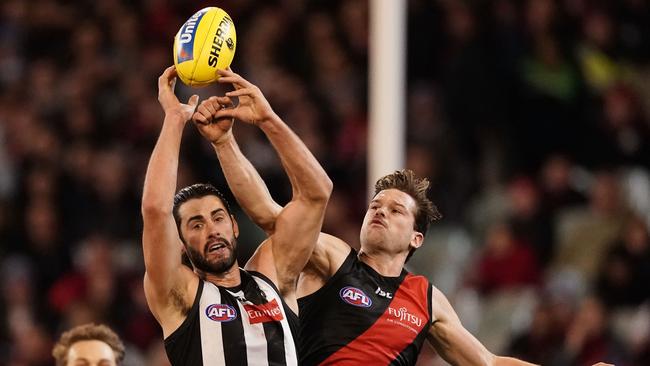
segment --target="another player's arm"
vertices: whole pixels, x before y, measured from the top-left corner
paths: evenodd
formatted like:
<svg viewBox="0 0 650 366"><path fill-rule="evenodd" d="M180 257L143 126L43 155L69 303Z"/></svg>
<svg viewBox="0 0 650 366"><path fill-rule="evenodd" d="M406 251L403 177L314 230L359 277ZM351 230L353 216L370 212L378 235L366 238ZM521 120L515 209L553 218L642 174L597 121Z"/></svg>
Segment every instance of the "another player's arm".
<svg viewBox="0 0 650 366"><path fill-rule="evenodd" d="M462 325L460 320L447 299L439 290L434 287L432 292L433 316L434 321L429 330L427 337L428 340L443 359L453 365L484 365L501 366L534 365L529 363L512 358L496 356L489 351L469 332Z"/></svg>
<svg viewBox="0 0 650 366"><path fill-rule="evenodd" d="M236 107L223 109L213 105L215 118L236 118L244 122L256 125L263 131L277 152L292 185L292 200L278 212L277 205L272 200L263 182L255 170L237 149L235 144L219 144L216 148L224 171L230 182L236 178L232 169L237 166L234 172L245 179L236 183L234 193L244 205L256 222L263 216L269 219L265 226L270 235L272 256L265 256L265 244L259 249L247 266L265 272L274 272L270 277L275 279L281 292L286 296L294 293L298 275L311 255L319 234L327 202L332 189L332 183L322 167L300 139L274 112L258 88L230 70L222 70L219 81L223 83L232 83L237 90L227 93L227 97L239 97L239 103ZM248 189L255 193L255 199L264 202L252 202ZM203 109L199 108L198 113L204 113ZM273 269L267 268L273 263ZM251 213L257 210L259 214Z"/></svg>
<svg viewBox="0 0 650 366"><path fill-rule="evenodd" d="M182 245L172 213L174 194L177 182L178 159L183 128L186 122L190 117L198 101L198 96L192 96L187 104L180 104L173 91L177 73L173 67L168 67L158 80L159 92L158 99L165 113L163 125L149 162L144 184L141 210L143 218L143 250L146 271L144 281L145 293L150 309L161 325L166 337L183 322L181 308L192 302L198 279L191 271L182 265L181 260Z"/></svg>
<svg viewBox="0 0 650 366"><path fill-rule="evenodd" d="M211 143L216 154L231 191L241 207L256 225L260 227L270 236L273 232L277 217L282 207L273 200L266 185L254 167L241 151L231 131L232 119L220 119L215 128L219 128L223 134L214 134ZM217 106L212 104L215 109L220 109L220 104L229 105L231 99L213 97L208 100L218 102ZM209 109L211 103L203 103L198 109L203 112L211 113Z"/></svg>
<svg viewBox="0 0 650 366"><path fill-rule="evenodd" d="M231 105L231 100L227 97L212 97L200 104L194 116L194 120L202 133L211 143L216 154L231 191L242 208L255 224L262 228L269 235L273 234L275 227L275 223L282 207L273 200L264 181L254 167L241 151L231 129L232 121L229 117L211 123L207 117L214 115L223 106ZM333 274L331 268L338 268L349 252L350 248L345 242L329 234L321 233L308 265L309 269L328 278Z"/></svg>
<svg viewBox="0 0 650 366"><path fill-rule="evenodd" d="M210 141L218 157L222 170L235 197L248 216L270 236L275 231L275 224L282 207L273 200L264 182L257 171L242 153L232 133L232 121L231 117L221 118L214 117L223 106L230 106L233 102L227 97L211 97L200 104L193 118L196 125L204 137ZM300 288L304 295L311 293L317 289L337 270L349 253L350 247L343 241L335 237L324 233L320 233L317 243L301 278ZM291 170L285 169L292 183L294 179ZM260 250L264 250L265 245L261 245ZM222 78L222 83L228 79Z"/></svg>
<svg viewBox="0 0 650 366"><path fill-rule="evenodd" d="M262 228L268 235L272 235L275 229L275 224L282 207L273 200L264 181L248 159L244 156L233 135L229 133L218 140L211 142L216 153L229 186L233 194L242 208L255 224ZM338 268L350 251L350 247L340 239L328 234L320 233L317 243L305 269L309 272L326 281ZM217 122L225 127L227 121ZM223 103L229 102L225 99L217 98Z"/></svg>

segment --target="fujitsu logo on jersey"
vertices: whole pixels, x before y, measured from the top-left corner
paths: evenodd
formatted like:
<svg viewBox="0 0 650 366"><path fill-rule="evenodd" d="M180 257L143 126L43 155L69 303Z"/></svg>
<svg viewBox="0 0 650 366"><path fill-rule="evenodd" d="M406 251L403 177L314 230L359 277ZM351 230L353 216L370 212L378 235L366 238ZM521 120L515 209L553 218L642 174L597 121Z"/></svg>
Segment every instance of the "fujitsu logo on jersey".
<svg viewBox="0 0 650 366"><path fill-rule="evenodd" d="M422 325L422 319L408 312L408 309L405 307L401 307L398 309L392 308L394 307L389 307L388 310L389 315L392 315L397 318L402 322L406 321L419 327Z"/></svg>
<svg viewBox="0 0 650 366"><path fill-rule="evenodd" d="M352 286L348 286L341 289L339 293L341 299L349 304L360 307L364 307L366 308L372 306L372 300L361 290Z"/></svg>
<svg viewBox="0 0 650 366"><path fill-rule="evenodd" d="M228 322L236 319L237 315L235 308L229 305L225 304L212 304L206 308L206 314L208 318L214 321L219 322Z"/></svg>

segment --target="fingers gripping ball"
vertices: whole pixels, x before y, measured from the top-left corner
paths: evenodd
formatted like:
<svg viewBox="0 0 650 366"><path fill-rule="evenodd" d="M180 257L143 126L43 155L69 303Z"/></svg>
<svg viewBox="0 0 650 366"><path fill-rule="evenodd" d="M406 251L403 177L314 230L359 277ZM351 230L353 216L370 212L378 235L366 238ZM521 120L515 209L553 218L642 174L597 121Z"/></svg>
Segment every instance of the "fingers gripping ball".
<svg viewBox="0 0 650 366"><path fill-rule="evenodd" d="M225 69L232 63L236 46L236 34L234 24L229 15L222 9L215 7L208 7L198 11L184 23L175 37L173 50L174 62L179 78L186 84L193 87L205 86L216 81L219 77L216 69Z"/></svg>

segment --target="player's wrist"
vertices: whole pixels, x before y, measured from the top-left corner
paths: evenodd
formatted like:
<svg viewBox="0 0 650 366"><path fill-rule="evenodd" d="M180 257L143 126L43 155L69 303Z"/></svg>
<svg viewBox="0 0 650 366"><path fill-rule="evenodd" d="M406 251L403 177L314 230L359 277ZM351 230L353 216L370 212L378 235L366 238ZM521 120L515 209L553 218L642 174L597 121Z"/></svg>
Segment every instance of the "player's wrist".
<svg viewBox="0 0 650 366"><path fill-rule="evenodd" d="M180 109L174 109L176 108L172 109L165 110L165 121L169 121L171 122L185 124L189 119L190 118L186 118L186 114Z"/></svg>
<svg viewBox="0 0 650 366"><path fill-rule="evenodd" d="M282 121L278 115L273 111L271 110L272 111L266 114L259 120L254 123L257 127L264 128L265 126L272 125L278 123L282 123Z"/></svg>
<svg viewBox="0 0 650 366"><path fill-rule="evenodd" d="M233 142L234 141L234 137L231 131L228 131L227 133L215 140L211 141L211 146L212 144L213 148L217 149L226 145Z"/></svg>

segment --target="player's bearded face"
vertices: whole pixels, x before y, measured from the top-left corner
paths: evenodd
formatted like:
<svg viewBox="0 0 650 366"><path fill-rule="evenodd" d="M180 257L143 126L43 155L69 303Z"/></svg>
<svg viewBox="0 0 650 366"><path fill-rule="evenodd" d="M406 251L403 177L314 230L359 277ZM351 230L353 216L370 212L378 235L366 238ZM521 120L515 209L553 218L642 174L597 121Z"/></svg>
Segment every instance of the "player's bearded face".
<svg viewBox="0 0 650 366"><path fill-rule="evenodd" d="M179 209L181 220L180 230L181 238L185 244L186 253L195 268L204 273L220 274L231 268L237 261L237 245L238 227L234 218L230 215L219 198L214 196L203 196L205 197L187 200Z"/></svg>
<svg viewBox="0 0 650 366"><path fill-rule="evenodd" d="M237 257L237 241L234 236L229 240L220 237L216 238L210 238L204 245L202 250L197 249L190 246L186 246L187 254L195 268L205 273L219 274L224 272L232 267L236 261ZM216 255L216 251L221 252Z"/></svg>

